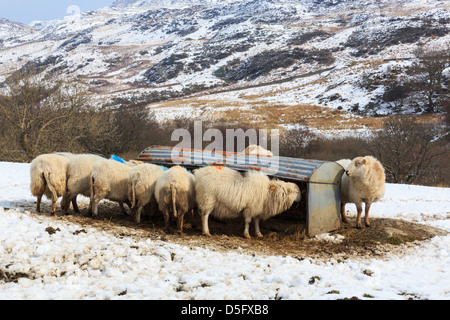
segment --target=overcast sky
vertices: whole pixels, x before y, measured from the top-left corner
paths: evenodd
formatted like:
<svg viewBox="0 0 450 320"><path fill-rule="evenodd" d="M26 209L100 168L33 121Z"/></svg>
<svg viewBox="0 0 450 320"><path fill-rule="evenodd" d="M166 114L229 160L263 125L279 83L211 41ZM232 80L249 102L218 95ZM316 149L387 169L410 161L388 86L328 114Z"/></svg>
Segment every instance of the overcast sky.
<svg viewBox="0 0 450 320"><path fill-rule="evenodd" d="M61 18L74 12L80 10L81 12L93 10L110 5L115 1L113 0L0 0L0 18L5 18L9 20L20 22L27 24L36 20L52 20Z"/></svg>

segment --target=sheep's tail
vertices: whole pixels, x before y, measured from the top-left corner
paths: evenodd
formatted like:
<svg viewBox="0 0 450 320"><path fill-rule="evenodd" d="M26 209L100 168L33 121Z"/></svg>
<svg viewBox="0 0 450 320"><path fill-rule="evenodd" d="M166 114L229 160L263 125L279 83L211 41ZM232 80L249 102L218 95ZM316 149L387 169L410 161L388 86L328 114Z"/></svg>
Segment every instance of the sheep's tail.
<svg viewBox="0 0 450 320"><path fill-rule="evenodd" d="M176 201L176 187L175 183L172 182L170 185L170 188L172 197L173 213L175 218L177 218Z"/></svg>
<svg viewBox="0 0 450 320"><path fill-rule="evenodd" d="M53 180L52 182L50 170L47 168L45 168L43 175L45 180L47 184L47 186L50 191L52 195L52 201L56 201L58 197L57 192L54 185L55 182Z"/></svg>
<svg viewBox="0 0 450 320"><path fill-rule="evenodd" d="M31 178L30 189L33 196L38 196L43 194L45 189L46 183L45 179L44 174L40 169L39 171L36 167L32 167L30 174Z"/></svg>
<svg viewBox="0 0 450 320"><path fill-rule="evenodd" d="M135 185L135 181L132 181L131 184L132 193L131 208L134 209L136 204L136 198Z"/></svg>

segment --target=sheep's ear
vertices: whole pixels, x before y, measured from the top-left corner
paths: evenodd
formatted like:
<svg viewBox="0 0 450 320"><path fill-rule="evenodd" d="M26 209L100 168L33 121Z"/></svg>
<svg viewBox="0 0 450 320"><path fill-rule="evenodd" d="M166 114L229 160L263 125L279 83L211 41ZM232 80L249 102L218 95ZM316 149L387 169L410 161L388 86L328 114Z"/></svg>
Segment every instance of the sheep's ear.
<svg viewBox="0 0 450 320"><path fill-rule="evenodd" d="M279 187L275 184L271 182L269 186L269 188L272 193L276 193L278 188Z"/></svg>
<svg viewBox="0 0 450 320"><path fill-rule="evenodd" d="M367 159L366 158L362 158L364 159L361 161L361 164L366 164L367 163Z"/></svg>

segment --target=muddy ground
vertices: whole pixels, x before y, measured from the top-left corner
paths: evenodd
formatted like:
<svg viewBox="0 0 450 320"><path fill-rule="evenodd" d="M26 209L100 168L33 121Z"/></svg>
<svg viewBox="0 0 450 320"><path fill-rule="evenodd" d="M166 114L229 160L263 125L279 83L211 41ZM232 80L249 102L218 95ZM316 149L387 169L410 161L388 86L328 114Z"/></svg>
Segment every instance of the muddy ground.
<svg viewBox="0 0 450 320"><path fill-rule="evenodd" d="M185 216L184 236L180 236L176 231L176 224L172 225L172 233L166 233L164 227L164 220L161 213L154 213L152 217L145 216L139 225L134 221L134 216L121 214L117 203L102 201L99 206L99 214L95 219L89 216L86 207L80 206L81 213L75 213L71 210L69 215L63 215L58 207L55 218L49 216L50 207L45 203L42 207L42 213L36 215L52 219L67 221L78 224L83 228L91 227L112 232L118 237L129 236L134 237L138 240L150 238L156 240L160 240L192 247L201 247L223 252L235 250L250 254L291 256L300 260L307 258L328 260L332 258L341 261L351 258L379 258L393 251L400 251L404 247L417 245L422 241L438 235L446 235L446 231L428 226L394 219L371 219L371 227L355 228L355 220L350 218L350 224L342 224L340 229L330 232L331 236L343 235L344 239L338 242L328 241L321 241L307 236L305 230L306 220L305 216L281 215L260 223L263 238L255 238L253 231L253 224L250 229L251 239L243 238L244 219L236 219L224 221L219 221L210 217L209 226L212 237L202 236L200 217L195 215L193 224L190 214ZM29 205L24 207L32 213L36 211Z"/></svg>

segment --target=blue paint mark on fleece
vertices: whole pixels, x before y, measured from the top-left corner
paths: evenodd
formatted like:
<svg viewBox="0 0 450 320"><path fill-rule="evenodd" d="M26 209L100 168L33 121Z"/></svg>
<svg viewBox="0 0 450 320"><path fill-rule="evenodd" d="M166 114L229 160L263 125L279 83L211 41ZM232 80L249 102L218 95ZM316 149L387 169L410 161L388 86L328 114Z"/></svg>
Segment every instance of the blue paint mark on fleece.
<svg viewBox="0 0 450 320"><path fill-rule="evenodd" d="M113 154L110 159L113 160L117 161L121 163L126 164L126 162L121 158Z"/></svg>

